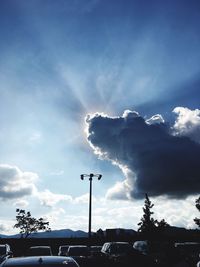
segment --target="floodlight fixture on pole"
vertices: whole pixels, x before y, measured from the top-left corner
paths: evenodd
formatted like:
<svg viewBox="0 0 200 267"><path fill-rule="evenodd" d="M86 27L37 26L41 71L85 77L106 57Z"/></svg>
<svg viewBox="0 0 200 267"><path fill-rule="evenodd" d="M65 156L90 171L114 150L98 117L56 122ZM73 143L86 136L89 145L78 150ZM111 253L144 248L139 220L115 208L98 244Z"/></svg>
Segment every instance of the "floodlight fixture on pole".
<svg viewBox="0 0 200 267"><path fill-rule="evenodd" d="M91 240L91 225L92 209L92 183L93 177L97 177L98 181L99 180L103 177L102 176L101 174L96 174L90 173L92 174L81 174L80 176L81 180L84 180L85 177L89 177L90 184L89 193L89 218L88 233L89 243Z"/></svg>

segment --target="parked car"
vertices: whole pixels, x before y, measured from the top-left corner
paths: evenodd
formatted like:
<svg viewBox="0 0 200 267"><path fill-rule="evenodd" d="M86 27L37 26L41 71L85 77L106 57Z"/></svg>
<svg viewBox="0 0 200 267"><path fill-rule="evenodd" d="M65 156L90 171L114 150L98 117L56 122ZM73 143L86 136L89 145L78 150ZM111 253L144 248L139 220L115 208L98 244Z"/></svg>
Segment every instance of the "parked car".
<svg viewBox="0 0 200 267"><path fill-rule="evenodd" d="M102 255L101 248L102 250L102 246L91 246L90 248L90 252L91 256L96 257L98 257Z"/></svg>
<svg viewBox="0 0 200 267"><path fill-rule="evenodd" d="M142 241L138 240L140 241L135 241L133 245L133 248L137 249L137 250L146 255L147 253L148 255L148 249L149 251L148 246L148 241L144 240L145 241L141 240Z"/></svg>
<svg viewBox="0 0 200 267"><path fill-rule="evenodd" d="M83 245L72 245L74 246L69 246L67 253L67 256L77 256L88 257L90 254L89 248L87 246Z"/></svg>
<svg viewBox="0 0 200 267"><path fill-rule="evenodd" d="M51 256L52 254L51 247L49 246L34 246L30 247L27 251L26 256Z"/></svg>
<svg viewBox="0 0 200 267"><path fill-rule="evenodd" d="M61 245L63 246L59 246L58 256L67 256L67 252L69 247L69 245Z"/></svg>
<svg viewBox="0 0 200 267"><path fill-rule="evenodd" d="M197 264L197 267L200 267L200 260ZM199 256L200 258L200 255Z"/></svg>
<svg viewBox="0 0 200 267"><path fill-rule="evenodd" d="M13 255L13 254L11 250L9 245L7 244L1 244L0 247L0 263L7 259L8 258L12 257Z"/></svg>
<svg viewBox="0 0 200 267"><path fill-rule="evenodd" d="M102 266L106 267L106 266L108 267L107 263L108 263L107 259L104 258L101 251L102 247L103 246L90 246L90 262L89 260L90 266L95 267L93 266L98 267L102 267ZM111 267L110 265L109 267Z"/></svg>
<svg viewBox="0 0 200 267"><path fill-rule="evenodd" d="M200 264L198 263L200 250L200 243L198 242L181 242L179 243L175 243L176 254L179 254L181 259L183 259L188 265L189 266L194 266L197 264L197 266L199 266Z"/></svg>
<svg viewBox="0 0 200 267"><path fill-rule="evenodd" d="M72 245L74 246L69 246L67 253L67 256L69 256L73 258L81 267L90 265L91 261L90 255L90 251L88 247L84 245Z"/></svg>
<svg viewBox="0 0 200 267"><path fill-rule="evenodd" d="M79 267L78 263L73 259L70 257L50 256L33 256L29 257L24 257L14 258L10 258L4 261L0 266L3 267L17 267L15 266L22 267L30 267L41 266L39 267L46 266L56 267L60 266L75 267Z"/></svg>
<svg viewBox="0 0 200 267"><path fill-rule="evenodd" d="M101 251L104 256L108 261L107 265L109 266L109 262L111 266L121 266L125 267L129 266L140 267L146 266L151 267L155 266L155 262L149 257L143 254L139 251L133 248L132 244L131 244L127 242L105 242L103 246Z"/></svg>
<svg viewBox="0 0 200 267"><path fill-rule="evenodd" d="M116 257L119 256L124 256L129 254L133 249L132 245L127 242L107 242L103 244L101 251L104 255L110 258Z"/></svg>

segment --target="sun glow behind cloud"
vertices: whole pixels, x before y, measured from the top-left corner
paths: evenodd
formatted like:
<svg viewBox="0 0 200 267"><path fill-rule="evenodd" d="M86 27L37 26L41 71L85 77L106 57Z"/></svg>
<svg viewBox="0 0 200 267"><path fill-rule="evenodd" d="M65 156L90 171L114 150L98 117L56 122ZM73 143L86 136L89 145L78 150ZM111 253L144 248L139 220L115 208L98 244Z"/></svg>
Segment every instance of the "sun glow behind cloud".
<svg viewBox="0 0 200 267"><path fill-rule="evenodd" d="M16 3L11 0L1 0L0 7L1 40L0 47L1 55L0 70L0 122L1 126L0 139L1 152L0 162L12 167L16 166L21 174L28 172L36 174L41 178L34 185L39 192L44 192L43 199L38 199L35 194L15 200L15 204L27 207L36 212L40 206L40 215L47 214L52 218L58 208L57 217L65 215L65 221L63 225L76 223L76 228L81 227L75 220L81 210L80 218L84 218L84 227L87 228L87 200L88 184L79 182L81 173L97 171L103 174L103 179L94 192L96 199L114 193L120 195L120 187L124 182L125 195L130 199L129 188L132 184L123 181L122 172L134 178L132 174L127 172L127 167L115 159L114 165L101 161L92 153L93 148L99 156L106 157L106 152L102 153L102 149L88 145L84 119L87 114L102 113L107 114L109 118L120 117L125 109L137 110L149 125L172 120L171 110L178 106L186 107L174 110L177 119L173 129L175 136L187 135L199 142L199 122L194 111L199 106L195 106L199 97L199 64L200 60L199 45L199 4L194 0L189 4L185 1L166 2L153 1L115 1L97 0L42 1L22 0ZM104 228L102 217L106 216L106 221L112 222L107 227L125 224L119 214L113 219L110 214L117 214L116 203L105 198L98 207L94 220L94 227ZM135 224L140 216L138 212L136 217L132 216L127 225ZM2 203L2 216L7 217L6 203ZM189 225L192 215L187 213L184 225ZM71 209L66 196L77 202ZM78 206L78 200L85 199L85 206ZM133 208L137 210L143 203L138 201ZM127 202L121 206L121 212L131 203ZM179 224L176 216L169 221ZM181 116L188 113L188 118L185 122ZM192 199L187 208L192 207ZM14 215L9 211L10 219ZM195 127L197 131L189 131ZM108 191L111 186L114 191ZM56 202L50 201L55 197ZM103 206L109 202L108 207Z"/></svg>

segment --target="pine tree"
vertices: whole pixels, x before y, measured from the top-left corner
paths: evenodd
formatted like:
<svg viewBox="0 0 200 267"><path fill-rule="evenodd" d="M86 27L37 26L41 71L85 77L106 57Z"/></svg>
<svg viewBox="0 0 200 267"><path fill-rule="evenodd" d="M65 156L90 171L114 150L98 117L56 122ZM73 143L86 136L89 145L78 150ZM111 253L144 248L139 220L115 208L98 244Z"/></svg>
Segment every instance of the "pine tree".
<svg viewBox="0 0 200 267"><path fill-rule="evenodd" d="M148 194L145 194L145 200L143 210L144 213L142 219L141 217L141 222L138 223L139 226L138 231L139 232L147 234L150 234L154 229L155 231L156 225L156 220L151 216L155 213L151 211L154 205L155 204L152 204L148 196Z"/></svg>
<svg viewBox="0 0 200 267"><path fill-rule="evenodd" d="M160 221L156 220L155 223L157 228L160 232L166 229L166 227L167 227L171 226L163 219Z"/></svg>

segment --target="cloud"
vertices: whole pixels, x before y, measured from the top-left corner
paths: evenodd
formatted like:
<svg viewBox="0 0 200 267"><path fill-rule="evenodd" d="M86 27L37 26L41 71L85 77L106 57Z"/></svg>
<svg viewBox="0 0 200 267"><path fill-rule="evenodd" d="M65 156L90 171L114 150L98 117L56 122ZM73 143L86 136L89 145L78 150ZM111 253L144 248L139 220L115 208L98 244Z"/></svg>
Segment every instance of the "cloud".
<svg viewBox="0 0 200 267"><path fill-rule="evenodd" d="M177 118L173 127L175 135L180 136L187 136L191 138L193 140L199 143L200 143L200 111L199 109L191 110L187 108L181 107L176 107L173 111L177 116Z"/></svg>
<svg viewBox="0 0 200 267"><path fill-rule="evenodd" d="M36 190L36 188L34 184L37 179L38 179L38 175L35 173L29 172L25 172L21 171L18 167L5 164L0 164L0 198L4 200L13 199L17 199L26 196L32 195Z"/></svg>
<svg viewBox="0 0 200 267"><path fill-rule="evenodd" d="M199 217L198 211L195 206L195 201L198 197L198 195L194 196L190 196L185 199L181 199L174 201L173 202L163 197L160 197L156 199L152 199L152 202L155 204L153 209L155 216L158 220L165 218L165 219L170 225L188 228L188 229L193 228L197 228L197 224L196 226L194 220L195 217Z"/></svg>
<svg viewBox="0 0 200 267"><path fill-rule="evenodd" d="M23 199L21 199L17 200L14 204L14 206L16 206L18 208L24 208L28 206L29 204L29 202Z"/></svg>
<svg viewBox="0 0 200 267"><path fill-rule="evenodd" d="M7 229L6 225L1 223L0 226L0 230L1 234L2 232L6 232L7 230Z"/></svg>
<svg viewBox="0 0 200 267"><path fill-rule="evenodd" d="M48 207L52 207L54 206L61 201L65 201L70 202L72 201L72 197L68 195L61 194L57 194L53 193L46 189L46 190L40 192L39 191L37 195L40 201L41 205L47 206Z"/></svg>
<svg viewBox="0 0 200 267"><path fill-rule="evenodd" d="M89 193L87 193L85 194L75 198L74 199L73 203L76 204L84 204L89 203ZM96 201L96 200L95 196L93 196L92 201L94 204Z"/></svg>
<svg viewBox="0 0 200 267"><path fill-rule="evenodd" d="M43 216L45 220L49 221L52 228L52 225L55 230L55 226L53 225L58 225L58 224L60 220L61 215L62 217L62 219L65 214L65 210L61 208L55 208L57 209L53 209L48 213Z"/></svg>
<svg viewBox="0 0 200 267"><path fill-rule="evenodd" d="M174 198L182 198L199 192L200 182L200 166L199 162L200 152L200 146L197 142L199 135L199 111L190 111L189 109L179 108L174 110L178 116L173 127L169 128L169 124L165 123L161 115L158 114L146 120L135 111L125 111L121 117L110 117L104 114L93 114L86 117L88 140L95 153L102 159L108 160L119 167L125 176L125 180L117 183L114 187L109 190L107 195L111 198L122 199L143 198L146 192L151 196L157 196L164 195ZM185 118L189 113L190 117Z"/></svg>

